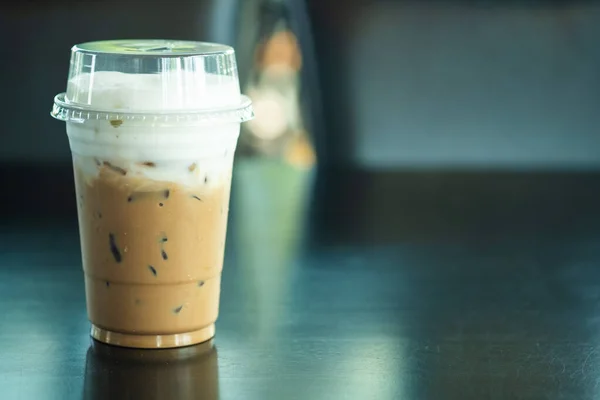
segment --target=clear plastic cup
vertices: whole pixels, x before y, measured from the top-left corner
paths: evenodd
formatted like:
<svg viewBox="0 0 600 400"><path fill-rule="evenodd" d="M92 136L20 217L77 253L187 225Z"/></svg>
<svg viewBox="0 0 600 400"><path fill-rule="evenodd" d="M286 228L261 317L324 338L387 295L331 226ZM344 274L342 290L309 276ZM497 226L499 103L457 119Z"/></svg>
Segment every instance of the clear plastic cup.
<svg viewBox="0 0 600 400"><path fill-rule="evenodd" d="M67 91L56 96L51 116L67 122L67 129L73 160L88 315L92 325L91 334L97 340L118 346L147 348L179 347L204 342L214 336L218 310L233 159L241 122L251 119L253 115L250 99L240 94L234 49L228 46L199 42L156 40L118 40L86 43L74 46L72 51Z"/></svg>

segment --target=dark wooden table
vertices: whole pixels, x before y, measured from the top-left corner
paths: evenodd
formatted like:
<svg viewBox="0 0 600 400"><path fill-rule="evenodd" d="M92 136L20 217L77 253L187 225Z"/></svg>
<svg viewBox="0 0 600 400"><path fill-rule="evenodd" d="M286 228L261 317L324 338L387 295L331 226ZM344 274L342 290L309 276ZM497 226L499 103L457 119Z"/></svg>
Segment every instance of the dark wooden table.
<svg viewBox="0 0 600 400"><path fill-rule="evenodd" d="M93 343L89 338L76 225L73 220L3 220L0 238L0 399L245 399L590 399L600 397L600 226L597 215L599 177L591 175L430 176L362 177L357 184L343 186L328 194L316 214L329 225L305 225L304 201L292 201L305 195L280 183L267 188L244 184L256 170L237 171L223 281L221 311L214 343L172 351L142 351L113 348ZM287 179L290 187L299 187L306 178ZM357 191L366 191L350 203L341 201ZM402 210L384 207L389 202L404 206Z"/></svg>

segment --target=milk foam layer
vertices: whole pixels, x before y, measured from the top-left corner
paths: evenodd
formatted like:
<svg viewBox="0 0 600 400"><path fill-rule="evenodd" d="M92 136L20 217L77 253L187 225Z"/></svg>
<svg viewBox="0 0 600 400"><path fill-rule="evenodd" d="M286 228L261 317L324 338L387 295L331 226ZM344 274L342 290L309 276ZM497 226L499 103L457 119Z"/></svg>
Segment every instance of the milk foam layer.
<svg viewBox="0 0 600 400"><path fill-rule="evenodd" d="M76 166L90 177L95 177L104 161L127 172L127 176L144 177L152 180L174 182L189 186L213 186L229 179L232 161L239 132L239 123L158 123L153 121L103 120L88 120L80 123L67 122L67 131ZM77 93L71 100L77 100L77 96L88 96L91 109L106 109L125 112L153 110L157 112L179 110L183 100L177 96L177 88L181 86L179 81L167 79L163 76L145 74L137 75L114 72L96 72L93 77L94 82L90 85L90 74L83 74L70 80L67 95ZM197 86L197 98L184 100L188 104L194 104L198 108L215 108L239 103L239 87L236 81L228 77L206 74L196 82L190 72L176 75L186 77L187 81ZM86 94L85 88L93 88L93 94Z"/></svg>
<svg viewBox="0 0 600 400"><path fill-rule="evenodd" d="M83 123L67 123L67 131L75 163L86 175L93 177L98 174L100 166L106 162L127 172L127 176L137 177L145 177L152 180L174 182L189 186L211 186L218 185L229 178L240 124L233 124L209 127L205 126L158 127L139 125L128 127L126 122L116 129L107 121L87 121Z"/></svg>
<svg viewBox="0 0 600 400"><path fill-rule="evenodd" d="M240 99L240 92L238 80L228 76L204 73L198 74L191 71L168 71L161 74L129 74L112 71L98 71L92 74L86 73L80 74L68 81L66 98L69 103L81 104L97 110L126 111L175 111L209 109L238 106Z"/></svg>

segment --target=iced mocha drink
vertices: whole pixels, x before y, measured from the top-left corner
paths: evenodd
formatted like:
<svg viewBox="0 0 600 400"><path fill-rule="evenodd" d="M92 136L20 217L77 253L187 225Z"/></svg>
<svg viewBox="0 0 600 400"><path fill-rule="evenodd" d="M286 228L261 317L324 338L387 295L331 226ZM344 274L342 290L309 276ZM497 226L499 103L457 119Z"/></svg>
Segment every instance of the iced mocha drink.
<svg viewBox="0 0 600 400"><path fill-rule="evenodd" d="M218 311L233 158L239 130L239 123L251 115L249 103L242 104L235 68L224 69L229 75L206 72L208 62L201 58L202 66L184 70L173 68L155 73L130 73L118 71L79 72L70 78L66 97L74 100L56 100L63 114L72 151L88 312L94 338L110 344L145 348L176 347L203 342L213 337ZM187 61L174 63L174 59L189 57L197 61L198 55L182 56L169 46L134 51L143 64L148 56L160 59L163 66L165 53L174 53L177 57L167 59L170 64L185 66ZM227 46L217 46L218 52L231 62L232 51ZM204 44L185 43L194 50L201 49ZM78 98L90 103L84 106L76 105ZM80 46L85 50L96 44ZM136 57L125 52L125 57Z"/></svg>

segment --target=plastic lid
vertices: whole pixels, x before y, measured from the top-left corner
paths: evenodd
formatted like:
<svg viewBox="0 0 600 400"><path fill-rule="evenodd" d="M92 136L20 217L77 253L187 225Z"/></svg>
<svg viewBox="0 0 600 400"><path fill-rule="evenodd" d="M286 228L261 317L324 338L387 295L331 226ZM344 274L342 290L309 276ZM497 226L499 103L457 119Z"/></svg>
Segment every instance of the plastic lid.
<svg viewBox="0 0 600 400"><path fill-rule="evenodd" d="M253 118L251 101L240 93L237 67L233 47L203 42L160 40L113 40L87 43L76 45L72 48L67 91L56 96L52 114L55 118L66 121L82 122L88 119L156 120L213 120L242 122Z"/></svg>

